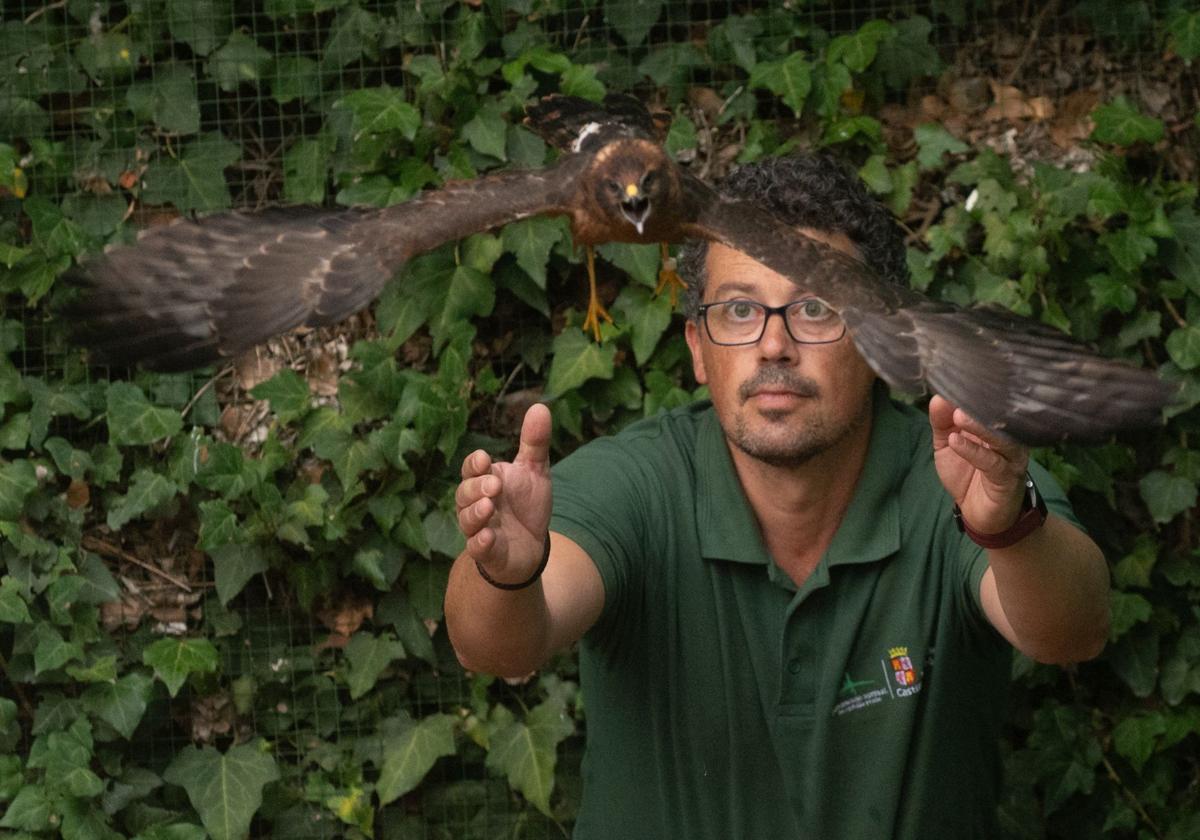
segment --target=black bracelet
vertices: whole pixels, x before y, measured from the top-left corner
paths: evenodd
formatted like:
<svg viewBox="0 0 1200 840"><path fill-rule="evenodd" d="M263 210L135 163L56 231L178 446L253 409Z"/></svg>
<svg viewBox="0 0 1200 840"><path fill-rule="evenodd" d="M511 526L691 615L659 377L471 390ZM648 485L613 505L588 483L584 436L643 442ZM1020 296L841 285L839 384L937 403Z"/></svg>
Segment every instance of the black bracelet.
<svg viewBox="0 0 1200 840"><path fill-rule="evenodd" d="M550 555L550 537L548 531L544 541L544 552L541 562L530 578L520 583L505 583L494 580L476 558L475 563L479 574L487 583L496 588L507 591L513 591L527 588L536 582L541 576L547 565Z"/></svg>

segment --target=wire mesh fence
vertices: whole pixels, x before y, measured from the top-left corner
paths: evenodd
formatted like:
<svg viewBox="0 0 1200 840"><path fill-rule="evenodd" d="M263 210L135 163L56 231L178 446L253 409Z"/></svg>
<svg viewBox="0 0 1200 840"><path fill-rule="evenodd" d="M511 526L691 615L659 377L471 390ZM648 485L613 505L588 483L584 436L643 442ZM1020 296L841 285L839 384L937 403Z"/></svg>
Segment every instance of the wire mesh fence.
<svg viewBox="0 0 1200 840"><path fill-rule="evenodd" d="M751 4L662 0L432 0L386 3L315 0L111 2L7 0L0 32L0 131L23 175L0 196L0 227L14 246L31 235L80 239L64 252L79 255L122 228L153 224L176 214L289 203L348 204L399 200L440 179L467 175L484 164L481 148L520 163L520 139L481 121L474 142L447 152L446 138L464 128L455 103L470 101L472 111L569 84L632 91L746 145L749 118L786 125L790 136L804 120L780 89L751 83L762 57L826 51L836 39L883 20L900 31L883 72L838 95L834 105L852 115L936 97L949 117L987 103L1036 110L1038 97L1051 97L1060 108L1078 93L1089 111L1099 94L1128 93L1150 108L1195 110L1196 94L1185 74L1159 72L1164 42L1159 4L1094 0L1069 4L957 0ZM331 837L373 830L362 810L363 763L384 766L384 742L434 714L450 715L470 734L473 718L488 713L484 695L530 705L548 690L533 683L508 687L462 671L440 623L446 559L405 556L403 594L353 586L322 602L333 579L281 566L304 567L302 539L280 558L249 564L254 581L225 603L208 553L190 547L205 535L197 526L165 534L151 521L121 542L84 543L112 569L123 595L102 626L122 643L140 650L161 634L202 629L221 655L220 681L199 677L178 695L157 696L137 731L140 759L163 769L187 746L270 740L279 764L318 769L298 794L264 802L256 827L269 825L274 836ZM557 745L560 804L551 818L520 800L478 743L439 758L422 785L395 797L374 824L375 836L399 838L560 837L567 833L578 791L585 717L574 734ZM71 345L54 310L38 302L63 264L60 256L23 274L9 264L2 315L11 362L24 378L72 385L138 373L92 370ZM244 389L227 374L140 379L154 404L184 411L199 425L230 432L238 424L259 424L236 410ZM396 628L394 639L415 655L361 691L325 655L345 648L365 621ZM419 127L394 103L369 113L388 127L374 148L342 142L365 131L349 95L380 88L401 91L401 101L423 101ZM484 331L477 341L501 360L495 376L519 391L538 380L525 372L531 353ZM47 411L45 435L82 443L103 438L92 416L65 403ZM691 151L716 173L734 162L722 142ZM18 203L30 195L62 208L62 217L43 219ZM1029 153L1018 135L993 137L1004 152ZM538 332L544 321L514 308L510 319ZM446 525L422 508L426 535ZM497 421L478 435L512 433ZM261 453L270 433L250 447ZM355 328L373 336L370 320ZM400 152L386 146L405 136ZM152 555L159 572L143 569Z"/></svg>

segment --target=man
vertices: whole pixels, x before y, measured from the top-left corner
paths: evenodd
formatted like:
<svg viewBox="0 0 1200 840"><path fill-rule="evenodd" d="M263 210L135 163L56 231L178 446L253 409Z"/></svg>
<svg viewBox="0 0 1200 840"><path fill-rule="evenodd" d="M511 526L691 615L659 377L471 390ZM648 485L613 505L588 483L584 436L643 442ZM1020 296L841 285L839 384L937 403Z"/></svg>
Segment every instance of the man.
<svg viewBox="0 0 1200 840"><path fill-rule="evenodd" d="M694 247L680 261L690 285L686 331L697 380L709 386L711 401L659 415L583 447L554 468L552 518L549 413L543 405L529 409L513 463L495 463L481 450L466 458L457 499L466 548L451 572L446 604L449 634L465 667L510 676L526 674L578 639L589 736L576 838L967 838L992 836L999 780L998 740L1013 646L1042 662L1072 662L1096 656L1108 632L1108 577L1101 551L1076 525L1060 490L1023 448L993 435L936 395L925 414L891 402L827 305L743 254L714 245ZM723 186L728 195L758 202L803 231L865 260L889 280L905 281L903 247L895 223L851 174L826 158L792 156L741 168Z"/></svg>

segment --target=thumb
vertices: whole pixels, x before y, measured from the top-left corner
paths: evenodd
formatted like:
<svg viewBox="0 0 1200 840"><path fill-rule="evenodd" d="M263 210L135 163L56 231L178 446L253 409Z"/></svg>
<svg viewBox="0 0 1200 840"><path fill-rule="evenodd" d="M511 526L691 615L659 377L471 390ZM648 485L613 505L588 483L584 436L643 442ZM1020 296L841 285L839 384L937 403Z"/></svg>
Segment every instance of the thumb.
<svg viewBox="0 0 1200 840"><path fill-rule="evenodd" d="M549 451L551 435L551 417L548 407L538 402L529 408L523 421L518 452L512 463L527 466L537 466L547 470L549 466Z"/></svg>
<svg viewBox="0 0 1200 840"><path fill-rule="evenodd" d="M934 395L931 399L928 406L928 413L932 431L934 448L939 449L947 445L950 433L956 428L953 419L955 406L939 395Z"/></svg>

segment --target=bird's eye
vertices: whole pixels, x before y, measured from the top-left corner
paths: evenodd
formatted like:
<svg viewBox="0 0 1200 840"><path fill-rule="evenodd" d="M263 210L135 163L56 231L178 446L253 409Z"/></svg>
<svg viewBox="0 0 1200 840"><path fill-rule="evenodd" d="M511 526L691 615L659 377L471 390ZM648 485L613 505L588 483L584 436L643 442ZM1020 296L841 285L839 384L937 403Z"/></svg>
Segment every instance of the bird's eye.
<svg viewBox="0 0 1200 840"><path fill-rule="evenodd" d="M649 171L641 178L641 187L643 191L648 192L653 190L657 185L659 177L657 171Z"/></svg>
<svg viewBox="0 0 1200 840"><path fill-rule="evenodd" d="M616 181L609 180L604 182L604 187L607 192L614 196L621 196L621 189L619 185Z"/></svg>

